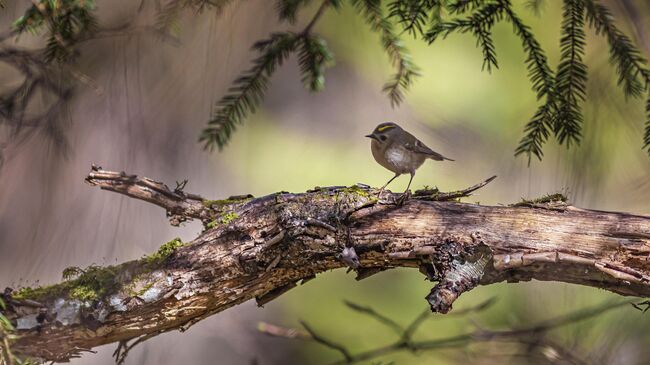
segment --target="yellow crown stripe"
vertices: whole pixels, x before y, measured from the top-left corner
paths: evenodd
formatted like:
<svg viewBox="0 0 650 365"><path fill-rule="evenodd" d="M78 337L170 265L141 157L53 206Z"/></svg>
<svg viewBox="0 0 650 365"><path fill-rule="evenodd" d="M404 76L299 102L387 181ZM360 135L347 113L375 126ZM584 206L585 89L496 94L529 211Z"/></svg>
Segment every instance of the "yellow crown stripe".
<svg viewBox="0 0 650 365"><path fill-rule="evenodd" d="M384 126L377 129L377 131L382 132L385 130L392 128L396 127L395 126L389 125L385 126Z"/></svg>

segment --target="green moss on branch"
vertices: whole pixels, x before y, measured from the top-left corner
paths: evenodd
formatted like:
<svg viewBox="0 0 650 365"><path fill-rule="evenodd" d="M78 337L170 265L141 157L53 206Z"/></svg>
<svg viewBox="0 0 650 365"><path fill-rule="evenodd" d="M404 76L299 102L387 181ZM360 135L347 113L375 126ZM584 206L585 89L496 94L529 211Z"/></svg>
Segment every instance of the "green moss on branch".
<svg viewBox="0 0 650 365"><path fill-rule="evenodd" d="M95 300L115 290L119 287L117 279L117 275L121 270L120 266L108 266L104 267L92 265L84 269L76 267L66 268L63 274L65 281L59 284L33 288L29 287L22 288L17 291L12 293L12 297L18 300L29 299L38 301L60 296L66 295L70 298L86 301Z"/></svg>
<svg viewBox="0 0 650 365"><path fill-rule="evenodd" d="M538 198L534 199L530 199L530 200L522 198L521 202L513 204L512 206L522 206L527 207L533 205L545 204L554 203L566 203L568 200L566 196L560 193L555 193L553 194L548 194Z"/></svg>
<svg viewBox="0 0 650 365"><path fill-rule="evenodd" d="M164 244L154 253L139 260L130 261L116 266L104 266L92 265L86 268L72 267L64 269L63 274L64 281L58 284L38 287L24 287L12 293L12 298L18 300L28 299L38 301L45 301L58 297L66 297L83 301L91 301L98 300L118 291L125 285L133 284L141 274L155 270L179 248L184 245L180 238L176 238ZM148 289L146 285L144 291Z"/></svg>
<svg viewBox="0 0 650 365"><path fill-rule="evenodd" d="M239 218L239 216L236 212L228 211L230 212L223 213L220 218L212 220L213 221L208 222L205 226L206 229L211 229L216 227L221 224L229 224L238 218Z"/></svg>
<svg viewBox="0 0 650 365"><path fill-rule="evenodd" d="M183 246L184 244L181 239L177 237L170 241L162 245L157 252L145 257L145 261L150 264L157 264L161 263L173 254L178 248Z"/></svg>
<svg viewBox="0 0 650 365"><path fill-rule="evenodd" d="M219 210L226 206L237 204L245 203L251 200L253 196L249 194L248 195L232 196L226 199L218 200L209 200L205 199L201 202L206 208Z"/></svg>

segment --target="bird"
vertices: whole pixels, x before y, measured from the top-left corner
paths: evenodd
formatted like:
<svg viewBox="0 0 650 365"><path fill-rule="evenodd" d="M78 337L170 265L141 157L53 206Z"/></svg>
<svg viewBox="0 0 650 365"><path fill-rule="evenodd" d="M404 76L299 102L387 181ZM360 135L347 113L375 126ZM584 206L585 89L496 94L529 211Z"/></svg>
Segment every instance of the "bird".
<svg viewBox="0 0 650 365"><path fill-rule="evenodd" d="M371 150L375 161L385 168L396 174L379 190L379 196L387 186L395 179L399 176L406 173L410 174L410 179L406 189L400 200L402 203L407 196L411 184L417 169L428 159L439 161L447 160L455 161L432 150L410 133L405 130L395 123L389 122L379 124L372 133L364 136L371 139Z"/></svg>

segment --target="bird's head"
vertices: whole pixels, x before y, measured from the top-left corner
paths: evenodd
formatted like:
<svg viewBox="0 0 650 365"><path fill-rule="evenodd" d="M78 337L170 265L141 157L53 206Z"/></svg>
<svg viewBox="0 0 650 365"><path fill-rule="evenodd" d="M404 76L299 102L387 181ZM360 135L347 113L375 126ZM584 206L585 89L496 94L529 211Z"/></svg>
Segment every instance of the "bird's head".
<svg viewBox="0 0 650 365"><path fill-rule="evenodd" d="M397 124L390 122L385 122L387 123L382 123L377 126L372 133L365 136L365 137L370 138L382 144L387 142L394 138L394 136L398 135L402 129Z"/></svg>

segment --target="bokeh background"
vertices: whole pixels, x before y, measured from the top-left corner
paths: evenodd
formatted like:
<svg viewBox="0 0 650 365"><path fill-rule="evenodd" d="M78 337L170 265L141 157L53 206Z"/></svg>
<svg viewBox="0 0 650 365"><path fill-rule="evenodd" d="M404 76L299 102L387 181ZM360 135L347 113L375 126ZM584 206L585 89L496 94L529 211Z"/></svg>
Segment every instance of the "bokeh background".
<svg viewBox="0 0 650 365"><path fill-rule="evenodd" d="M69 140L69 150L62 151L40 132L24 141L7 141L8 131L1 129L5 162L0 174L0 285L14 287L57 282L65 266L115 263L141 257L176 235L189 242L202 230L197 222L177 229L168 225L161 208L96 189L82 183L92 163L165 181L190 180L185 190L216 198L245 193L262 195L281 190L300 192L315 186L365 184L380 186L392 175L373 161L365 135L379 122L395 120L435 150L457 160L450 163L427 163L418 171L413 187L436 186L443 190L466 187L494 174L500 177L469 200L487 204L506 204L548 193L564 192L575 206L649 214L650 199L650 158L640 149L644 115L642 101L625 99L609 63L607 43L589 29L586 61L590 73L582 145L568 149L548 142L542 163L514 157L514 150L537 103L527 78L521 45L506 22L496 25L494 34L500 67L490 74L481 70L481 54L470 35L455 35L432 46L404 37L422 74L400 107L394 110L380 89L392 70L376 36L348 5L340 12L329 11L315 29L326 38L337 59L336 66L326 72L326 90L312 95L303 88L294 57L276 72L262 108L242 125L224 152L208 154L196 141L215 104L238 73L249 67L251 43L287 26L278 23L273 1L249 0L232 3L222 14L188 12L182 18L178 42L170 42L145 31L87 42L75 67L93 80L97 87L81 86L60 126ZM256 331L259 320L292 327L302 318L325 335L358 350L369 349L395 339L390 330L345 308L343 299L369 305L404 324L422 311L430 286L416 270L393 270L360 282L341 270L324 274L260 309L251 301L202 321L186 333L167 333L146 342L131 352L126 364L251 364L306 364L330 362L339 355L314 344L269 338ZM472 330L479 326L506 328L523 325L612 299L615 295L595 289L559 283L531 282L480 287L462 296L454 308L468 307L494 296L498 301L488 310L461 318L434 316L424 325L417 338L436 338ZM647 364L650 353L650 316L628 307L552 332L552 338L591 364ZM494 343L444 351L389 355L380 359L384 364L553 363L553 356L520 358L515 347ZM523 0L514 2L548 54L553 67L558 63L560 1L548 0L540 17L526 9ZM621 27L650 55L650 7L645 0L606 1ZM118 25L128 20L144 26L155 21L155 3L123 0L97 0L101 25ZM6 30L31 2L10 0L0 14L0 27ZM113 344L76 360L72 364L112 364ZM0 69L0 78L5 86L17 82L9 71ZM29 47L43 42L39 37L21 37L20 42ZM300 29L316 9L304 11L295 29ZM407 176L390 185L396 191L406 188Z"/></svg>

